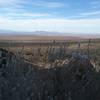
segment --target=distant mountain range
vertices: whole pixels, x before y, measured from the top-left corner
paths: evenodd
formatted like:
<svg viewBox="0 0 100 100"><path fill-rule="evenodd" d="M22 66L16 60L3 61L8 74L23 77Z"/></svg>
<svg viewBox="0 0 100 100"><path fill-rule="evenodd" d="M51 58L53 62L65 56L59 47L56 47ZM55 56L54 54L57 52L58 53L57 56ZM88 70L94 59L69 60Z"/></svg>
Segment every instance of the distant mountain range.
<svg viewBox="0 0 100 100"><path fill-rule="evenodd" d="M47 36L54 38L52 37L57 37L55 36L60 37L74 38L76 39L79 38L85 39L84 38L88 39L86 38L100 38L100 34L93 34L89 33L91 34L87 33L89 34L83 33L70 33L56 32L42 31L27 32L21 31L6 30L5 30L0 29L0 36L6 37L9 36L13 36L13 37L17 36L18 37L19 36L28 38L26 37L28 36L29 37L33 36L31 37L35 36L36 37L42 37L46 36L49 37Z"/></svg>

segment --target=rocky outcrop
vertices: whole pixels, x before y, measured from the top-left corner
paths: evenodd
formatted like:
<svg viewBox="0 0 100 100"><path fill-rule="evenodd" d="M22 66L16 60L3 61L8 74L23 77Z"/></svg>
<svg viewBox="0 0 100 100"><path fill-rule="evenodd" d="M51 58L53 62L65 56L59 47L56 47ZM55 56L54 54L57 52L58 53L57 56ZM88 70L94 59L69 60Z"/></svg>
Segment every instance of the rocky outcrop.
<svg viewBox="0 0 100 100"><path fill-rule="evenodd" d="M100 82L99 73L96 73L95 69L93 67L88 58L81 55L78 55L78 58L75 54L69 59L68 63L60 67L55 66L54 68L46 69L40 69L37 65L35 66L34 64L34 66L25 62L21 59L19 60L13 59L15 60L9 60L5 67L0 67L0 100L99 100L100 98Z"/></svg>

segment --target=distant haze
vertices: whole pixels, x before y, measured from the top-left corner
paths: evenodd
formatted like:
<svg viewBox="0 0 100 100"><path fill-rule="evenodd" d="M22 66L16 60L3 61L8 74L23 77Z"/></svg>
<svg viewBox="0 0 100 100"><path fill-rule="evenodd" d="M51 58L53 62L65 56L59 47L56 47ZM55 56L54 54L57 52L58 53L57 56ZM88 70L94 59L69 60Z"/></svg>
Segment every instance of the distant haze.
<svg viewBox="0 0 100 100"><path fill-rule="evenodd" d="M100 38L100 35L96 34L91 34L87 33L89 34L83 33L85 34L77 33L65 33L61 32L63 33L59 32L55 32L43 31L27 32L14 31L8 30L1 30L0 33L0 40L55 40L53 39L60 40L74 40L75 39L76 40L81 39L96 38Z"/></svg>

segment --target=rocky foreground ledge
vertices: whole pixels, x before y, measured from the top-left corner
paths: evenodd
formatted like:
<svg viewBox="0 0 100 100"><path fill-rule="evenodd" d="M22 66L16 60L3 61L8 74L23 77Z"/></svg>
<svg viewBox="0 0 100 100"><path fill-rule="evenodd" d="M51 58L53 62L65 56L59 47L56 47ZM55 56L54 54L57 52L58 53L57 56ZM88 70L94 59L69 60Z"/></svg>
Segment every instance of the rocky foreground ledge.
<svg viewBox="0 0 100 100"><path fill-rule="evenodd" d="M88 58L81 55L75 56L77 55L73 55L71 59L69 59L68 63L60 67L55 66L54 68L48 69L41 69L34 65L34 66L25 62L21 59L19 58L15 59L16 57L12 54L7 53L7 51L5 51L7 55L5 57L6 59L0 62L0 100L100 100L100 73L95 71L94 67L93 66L90 62ZM1 55L0 59L4 59L3 55L2 57Z"/></svg>

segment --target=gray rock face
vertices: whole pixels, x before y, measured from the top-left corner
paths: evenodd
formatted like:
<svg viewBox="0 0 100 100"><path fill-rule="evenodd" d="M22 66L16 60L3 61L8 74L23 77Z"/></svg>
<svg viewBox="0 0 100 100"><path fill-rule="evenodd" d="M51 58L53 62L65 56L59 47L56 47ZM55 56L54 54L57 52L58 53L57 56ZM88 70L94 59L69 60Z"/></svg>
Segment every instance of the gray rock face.
<svg viewBox="0 0 100 100"><path fill-rule="evenodd" d="M7 62L6 67L0 67L0 100L99 100L100 98L100 78L98 77L99 73L96 73L95 70L88 59L83 57L83 60L77 59L76 57L72 57L69 61L68 64L60 67L59 68L55 66L54 68L48 69L39 69L38 66L34 66L24 62L23 60L19 60L19 63L15 58L14 61L10 60Z"/></svg>

